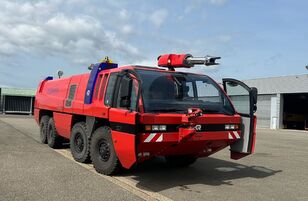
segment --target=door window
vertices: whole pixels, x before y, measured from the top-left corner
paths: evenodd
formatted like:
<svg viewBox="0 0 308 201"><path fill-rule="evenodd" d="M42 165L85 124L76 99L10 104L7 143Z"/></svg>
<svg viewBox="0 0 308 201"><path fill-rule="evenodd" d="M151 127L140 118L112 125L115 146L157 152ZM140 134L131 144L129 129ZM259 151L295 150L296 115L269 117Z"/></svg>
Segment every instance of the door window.
<svg viewBox="0 0 308 201"><path fill-rule="evenodd" d="M117 73L114 73L110 74L110 75L106 91L105 95L105 99L104 102L106 106L111 106L112 104L112 103L114 92L115 85L117 77Z"/></svg>
<svg viewBox="0 0 308 201"><path fill-rule="evenodd" d="M250 100L249 91L242 86L241 86L238 84L231 82L226 82L226 90L228 94L228 95L232 101L233 104L238 113L249 115L250 113Z"/></svg>
<svg viewBox="0 0 308 201"><path fill-rule="evenodd" d="M221 102L221 100L219 92L217 89L213 84L207 83L203 81L196 81L196 85L198 96L198 100L206 101L211 102Z"/></svg>
<svg viewBox="0 0 308 201"><path fill-rule="evenodd" d="M121 90L122 92L121 88L124 87L123 82L120 83L118 97L117 95L116 107L119 108L120 108L128 110L136 111L137 101L137 86L136 82L133 81L132 83L132 87L129 91L131 92L130 97L130 106L128 107L121 107L120 103L121 101L121 95L122 97Z"/></svg>

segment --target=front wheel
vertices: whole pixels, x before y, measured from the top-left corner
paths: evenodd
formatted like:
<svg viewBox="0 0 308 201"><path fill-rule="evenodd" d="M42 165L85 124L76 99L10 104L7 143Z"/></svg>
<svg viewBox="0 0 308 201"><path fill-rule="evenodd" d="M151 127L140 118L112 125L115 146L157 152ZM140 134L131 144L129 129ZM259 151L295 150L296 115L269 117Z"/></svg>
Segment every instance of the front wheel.
<svg viewBox="0 0 308 201"><path fill-rule="evenodd" d="M89 148L89 139L87 135L87 126L85 122L80 122L78 123L77 123L73 126L70 138L70 149L73 157L76 161L80 162L85 163L90 161Z"/></svg>
<svg viewBox="0 0 308 201"><path fill-rule="evenodd" d="M113 145L111 133L111 129L106 126L104 126L97 129L96 129L91 138L90 147L90 154L93 165L96 171L103 174L107 175L111 175L117 173L119 170L121 166L117 156Z"/></svg>

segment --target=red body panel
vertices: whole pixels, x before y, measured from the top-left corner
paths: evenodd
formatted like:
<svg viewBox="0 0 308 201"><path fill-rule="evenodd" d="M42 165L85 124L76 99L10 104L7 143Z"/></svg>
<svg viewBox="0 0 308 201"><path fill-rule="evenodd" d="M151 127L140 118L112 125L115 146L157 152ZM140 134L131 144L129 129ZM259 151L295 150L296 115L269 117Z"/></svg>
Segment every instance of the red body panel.
<svg viewBox="0 0 308 201"><path fill-rule="evenodd" d="M106 118L107 120L109 113L109 108L107 107L103 107L104 103L104 93L106 89L107 83L106 81L107 81L108 77L106 79L105 76L106 75L108 76L108 74L107 74L103 73L105 74L101 74L102 78L100 85L99 87L98 85L98 90L96 98L94 95L93 100L93 101L91 109L92 111L92 115L96 117ZM106 80L104 80L105 78Z"/></svg>
<svg viewBox="0 0 308 201"><path fill-rule="evenodd" d="M181 137L181 128L178 132L162 132L142 133L139 137L139 143L137 147L138 156L138 160L142 161L154 156L189 154L197 155L199 157L208 156L228 146L241 137L241 133L240 130L236 131L219 131L197 132L193 129L191 130L192 134L188 129L186 136ZM184 115L180 114L144 114L140 116L140 122L143 124L181 124ZM231 116L220 114L206 114L195 119L195 124L204 124L208 125L213 124L226 124L230 123L235 124L240 124L241 118L239 115ZM145 157L143 153L147 153Z"/></svg>
<svg viewBox="0 0 308 201"><path fill-rule="evenodd" d="M112 133L112 137L117 155L122 165L126 168L130 168L136 161L136 136L133 134L129 134L124 132L114 131L113 129ZM137 113L135 112L130 112L126 110L121 109L111 108L109 111L110 117L109 115L109 120L115 124L117 124L115 127L119 127L119 131L123 125L122 124L128 124L133 126L136 125L136 119Z"/></svg>
<svg viewBox="0 0 308 201"><path fill-rule="evenodd" d="M180 124L182 121L183 114L145 114L147 113L140 115L140 123L145 124ZM201 117L197 118L195 122L198 124L225 124L232 123L236 124L236 123L240 124L241 118L239 115L229 116L221 114L205 114Z"/></svg>
<svg viewBox="0 0 308 201"><path fill-rule="evenodd" d="M135 135L128 134L123 132L113 131L112 132L112 136L114 147L116 151L118 157L123 167L129 169L136 161L135 141Z"/></svg>
<svg viewBox="0 0 308 201"><path fill-rule="evenodd" d="M70 138L71 130L72 115L63 113L59 113L55 112L53 114L53 119L54 117L55 124L58 134L68 139Z"/></svg>
<svg viewBox="0 0 308 201"><path fill-rule="evenodd" d="M68 86L70 81L70 78L63 78L65 79L53 80L45 81L39 93L36 94L36 103L35 107L38 108L46 109L52 111L56 111L63 112L64 99L66 98Z"/></svg>

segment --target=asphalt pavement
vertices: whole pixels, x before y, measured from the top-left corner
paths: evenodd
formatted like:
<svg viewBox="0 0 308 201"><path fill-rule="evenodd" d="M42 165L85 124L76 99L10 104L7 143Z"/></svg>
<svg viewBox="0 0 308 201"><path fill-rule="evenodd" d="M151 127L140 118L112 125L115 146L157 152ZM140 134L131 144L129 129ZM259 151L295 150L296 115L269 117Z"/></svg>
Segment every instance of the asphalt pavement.
<svg viewBox="0 0 308 201"><path fill-rule="evenodd" d="M281 201L297 200L308 201L308 132L303 131L283 130L274 131L266 129L258 129L257 136L256 153L251 156L236 161L230 159L228 149L223 150L210 157L200 159L189 168L169 168L161 158L147 162L117 176L111 177L100 175L95 172L90 164L81 164L74 161L71 156L67 146L62 149L53 150L46 145L40 144L38 128L32 117L24 116L8 116L2 115L0 119L0 200L141 200L244 200L277 200Z"/></svg>

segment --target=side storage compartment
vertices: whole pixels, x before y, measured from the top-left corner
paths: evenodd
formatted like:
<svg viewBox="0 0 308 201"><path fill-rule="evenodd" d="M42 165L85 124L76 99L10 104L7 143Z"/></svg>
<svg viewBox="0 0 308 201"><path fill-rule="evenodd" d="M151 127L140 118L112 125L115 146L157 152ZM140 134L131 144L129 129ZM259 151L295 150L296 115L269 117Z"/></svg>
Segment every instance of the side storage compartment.
<svg viewBox="0 0 308 201"><path fill-rule="evenodd" d="M67 139L70 139L71 127L72 119L72 115L70 114L60 113L54 112L53 115L55 123L56 128L59 135Z"/></svg>

